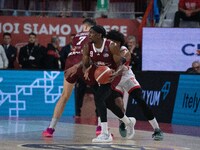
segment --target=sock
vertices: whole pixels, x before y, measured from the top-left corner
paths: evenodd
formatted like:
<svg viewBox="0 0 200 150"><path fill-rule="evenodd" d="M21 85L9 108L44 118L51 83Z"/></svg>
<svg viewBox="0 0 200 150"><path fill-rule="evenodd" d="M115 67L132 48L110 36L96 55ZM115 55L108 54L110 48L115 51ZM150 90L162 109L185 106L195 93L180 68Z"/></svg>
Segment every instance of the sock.
<svg viewBox="0 0 200 150"><path fill-rule="evenodd" d="M101 120L99 116L98 119L98 124L96 125L101 126Z"/></svg>
<svg viewBox="0 0 200 150"><path fill-rule="evenodd" d="M155 131L156 128L160 129L159 128L159 126L157 121L155 117L154 119L150 120L149 121L149 122Z"/></svg>
<svg viewBox="0 0 200 150"><path fill-rule="evenodd" d="M120 119L121 121L125 123L125 125L129 124L130 122L129 118L125 115L124 116L124 117Z"/></svg>
<svg viewBox="0 0 200 150"><path fill-rule="evenodd" d="M100 132L108 134L108 126L107 122L103 122L102 121L101 126L102 131Z"/></svg>
<svg viewBox="0 0 200 150"><path fill-rule="evenodd" d="M51 128L55 129L56 125L59 120L58 118L52 118L51 122L50 123L49 128Z"/></svg>

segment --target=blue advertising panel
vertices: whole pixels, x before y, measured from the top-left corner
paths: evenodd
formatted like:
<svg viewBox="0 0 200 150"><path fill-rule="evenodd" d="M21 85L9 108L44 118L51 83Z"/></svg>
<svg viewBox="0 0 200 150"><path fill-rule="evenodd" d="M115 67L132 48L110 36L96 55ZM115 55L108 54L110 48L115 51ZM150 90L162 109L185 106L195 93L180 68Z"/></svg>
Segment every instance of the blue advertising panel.
<svg viewBox="0 0 200 150"><path fill-rule="evenodd" d="M180 75L180 77L177 92L174 109L172 121L173 124L192 125L196 126L200 126L200 76L198 75Z"/></svg>
<svg viewBox="0 0 200 150"><path fill-rule="evenodd" d="M57 71L34 71L4 70L0 70L0 116L16 117L25 116L31 117L32 116L52 116L56 102L57 102L62 92L63 86L63 72ZM68 116L73 116L75 113L74 94L74 90L67 104L63 115Z"/></svg>
<svg viewBox="0 0 200 150"><path fill-rule="evenodd" d="M179 73L171 72L136 72L135 74L137 79L139 82L143 90L143 97L147 104L152 110L155 116L159 122L162 122L171 123L172 116L175 100L178 81L179 75ZM135 119L142 120L146 120L148 119L144 117L142 110L134 99L129 99L127 110L126 114L129 116L133 116L137 118Z"/></svg>

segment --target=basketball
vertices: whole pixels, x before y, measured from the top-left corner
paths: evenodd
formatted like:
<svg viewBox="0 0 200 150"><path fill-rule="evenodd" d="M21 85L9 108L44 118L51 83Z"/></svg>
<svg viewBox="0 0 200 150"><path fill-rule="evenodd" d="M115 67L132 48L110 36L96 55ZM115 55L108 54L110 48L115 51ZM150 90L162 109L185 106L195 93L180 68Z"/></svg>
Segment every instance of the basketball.
<svg viewBox="0 0 200 150"><path fill-rule="evenodd" d="M110 76L112 75L112 71L109 67L105 66L99 66L95 71L94 76L97 82L101 84L107 84L109 81Z"/></svg>

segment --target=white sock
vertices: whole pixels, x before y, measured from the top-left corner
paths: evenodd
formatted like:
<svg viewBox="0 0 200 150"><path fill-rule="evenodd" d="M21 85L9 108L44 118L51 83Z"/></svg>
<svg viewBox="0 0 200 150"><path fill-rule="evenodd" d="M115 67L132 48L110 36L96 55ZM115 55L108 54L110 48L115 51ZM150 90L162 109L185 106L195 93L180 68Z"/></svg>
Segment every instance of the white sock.
<svg viewBox="0 0 200 150"><path fill-rule="evenodd" d="M125 115L124 116L124 117L120 119L121 121L125 123L125 125L129 124L130 122L129 118Z"/></svg>
<svg viewBox="0 0 200 150"><path fill-rule="evenodd" d="M52 118L51 122L50 123L49 128L51 128L55 129L56 125L59 120L58 118Z"/></svg>
<svg viewBox="0 0 200 150"><path fill-rule="evenodd" d="M101 120L99 116L98 119L98 126L101 126Z"/></svg>
<svg viewBox="0 0 200 150"><path fill-rule="evenodd" d="M107 122L103 122L102 121L101 126L102 131L100 132L108 134L108 123Z"/></svg>
<svg viewBox="0 0 200 150"><path fill-rule="evenodd" d="M159 128L159 126L157 121L155 117L154 119L150 120L149 121L149 122L155 131L156 128L160 129Z"/></svg>

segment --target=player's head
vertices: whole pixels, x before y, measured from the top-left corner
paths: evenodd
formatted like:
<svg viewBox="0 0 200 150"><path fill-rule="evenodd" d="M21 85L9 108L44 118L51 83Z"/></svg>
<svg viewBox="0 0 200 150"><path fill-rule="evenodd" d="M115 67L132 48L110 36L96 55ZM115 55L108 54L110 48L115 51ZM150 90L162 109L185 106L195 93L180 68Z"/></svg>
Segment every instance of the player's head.
<svg viewBox="0 0 200 150"><path fill-rule="evenodd" d="M98 25L94 25L96 26L91 27L89 34L89 38L92 42L96 42L100 40L101 39L103 39L106 35L106 31L103 26Z"/></svg>
<svg viewBox="0 0 200 150"><path fill-rule="evenodd" d="M112 30L108 32L106 36L106 38L112 40L114 42L119 43L120 46L123 46L125 44L125 40L124 36L121 32L114 30Z"/></svg>
<svg viewBox="0 0 200 150"><path fill-rule="evenodd" d="M92 26L96 25L96 21L95 20L90 18L85 18L87 19L84 19L82 23L83 27L83 31L89 31Z"/></svg>

